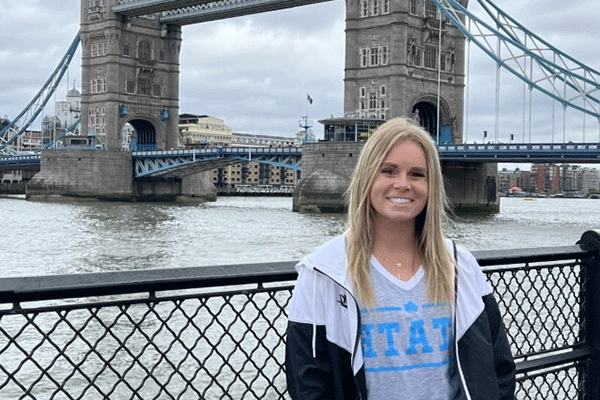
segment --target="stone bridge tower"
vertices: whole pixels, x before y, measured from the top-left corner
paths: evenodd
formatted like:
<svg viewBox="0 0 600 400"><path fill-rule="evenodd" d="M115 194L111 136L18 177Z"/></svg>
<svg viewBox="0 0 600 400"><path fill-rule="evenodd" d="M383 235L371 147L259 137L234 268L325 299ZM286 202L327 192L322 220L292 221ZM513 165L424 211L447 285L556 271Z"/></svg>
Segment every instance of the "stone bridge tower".
<svg viewBox="0 0 600 400"><path fill-rule="evenodd" d="M462 122L463 118L465 41L463 34L438 12L435 3L431 0L346 0L346 45L344 111L346 115L361 118L373 118L388 119L392 117L411 117L416 120L437 139L438 114L440 127L439 142L462 143Z"/></svg>
<svg viewBox="0 0 600 400"><path fill-rule="evenodd" d="M158 13L137 17L123 17L112 13L116 0L81 0L82 85L82 114L81 131L83 135L88 135L99 145L110 150L130 149L130 142L139 149L152 150L162 150L176 147L177 141L179 82L179 56L181 44L181 27L171 25L162 27L158 20ZM122 131L127 122L136 130L131 139Z"/></svg>

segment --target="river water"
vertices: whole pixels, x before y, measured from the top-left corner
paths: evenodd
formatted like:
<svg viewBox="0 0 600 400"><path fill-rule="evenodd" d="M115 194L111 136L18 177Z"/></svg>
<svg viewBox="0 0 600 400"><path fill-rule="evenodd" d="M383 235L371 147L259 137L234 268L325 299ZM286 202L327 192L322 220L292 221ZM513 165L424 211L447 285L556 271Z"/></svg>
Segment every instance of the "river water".
<svg viewBox="0 0 600 400"><path fill-rule="evenodd" d="M146 269L297 260L317 245L345 230L345 216L338 214L301 214L292 212L292 199L288 197L220 197L217 202L198 205L184 205L165 203L133 203L81 202L59 203L27 202L21 196L0 198L0 215L2 238L0 242L0 265L2 276L46 275L136 269ZM600 200L545 198L529 201L522 198L501 198L500 213L489 216L456 217L446 230L447 236L471 250L501 249L571 245L587 230L600 228Z"/></svg>

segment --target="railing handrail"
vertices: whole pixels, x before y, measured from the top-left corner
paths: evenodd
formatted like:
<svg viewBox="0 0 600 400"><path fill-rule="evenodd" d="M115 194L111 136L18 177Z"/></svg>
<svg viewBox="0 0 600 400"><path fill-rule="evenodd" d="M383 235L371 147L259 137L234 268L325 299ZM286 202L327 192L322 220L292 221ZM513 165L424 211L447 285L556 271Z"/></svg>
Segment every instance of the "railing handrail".
<svg viewBox="0 0 600 400"><path fill-rule="evenodd" d="M187 289L200 287L204 288L224 286L291 281L296 279L295 261L276 262L175 268L167 269L152 269L70 274L0 278L0 303L8 303L94 296L111 295ZM472 252L482 267L505 265L518 262L523 263L571 259L575 258L579 259L592 257L595 253L583 250L579 245L550 247L476 251Z"/></svg>
<svg viewBox="0 0 600 400"><path fill-rule="evenodd" d="M10 303L108 295L132 294L137 293L214 287L282 282L295 280L297 275L294 268L295 262L281 262L174 268L170 269L151 269L56 275L15 277L0 278L0 303Z"/></svg>

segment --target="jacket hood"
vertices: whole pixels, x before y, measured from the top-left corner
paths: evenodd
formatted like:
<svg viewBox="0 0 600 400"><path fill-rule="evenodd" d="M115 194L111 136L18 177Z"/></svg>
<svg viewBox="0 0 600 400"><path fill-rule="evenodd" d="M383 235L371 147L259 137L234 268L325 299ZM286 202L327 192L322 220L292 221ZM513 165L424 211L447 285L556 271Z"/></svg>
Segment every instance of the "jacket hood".
<svg viewBox="0 0 600 400"><path fill-rule="evenodd" d="M328 276L339 284L348 289L351 287L347 274L346 239L346 233L339 235L317 247L309 254L302 259L296 266L296 269L299 273L302 268L306 268L310 270L315 270Z"/></svg>

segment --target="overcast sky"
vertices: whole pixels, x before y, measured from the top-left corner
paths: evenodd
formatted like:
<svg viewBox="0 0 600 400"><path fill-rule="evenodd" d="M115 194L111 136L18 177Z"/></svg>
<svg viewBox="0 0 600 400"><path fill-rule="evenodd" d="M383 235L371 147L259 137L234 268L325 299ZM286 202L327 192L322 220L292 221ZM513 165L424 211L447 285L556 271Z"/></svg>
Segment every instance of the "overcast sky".
<svg viewBox="0 0 600 400"><path fill-rule="evenodd" d="M180 84L180 113L207 114L221 118L237 132L290 136L299 130L298 121L306 113L313 122L317 137L322 137L322 126L317 120L343 114L343 92L345 1L336 0L315 5L183 27ZM79 29L80 0L0 0L2 19L0 28L0 115L13 118L27 105L51 74ZM600 0L569 2L554 0L495 0L498 5L531 30L555 46L587 65L600 71ZM493 140L495 133L495 68L490 59L473 45L469 62L468 129L465 140L481 142L484 129ZM512 132L516 141L529 141L529 131L523 132L523 85L502 72L499 141L508 142ZM533 142L552 141L552 103L534 95L534 104L547 103L545 109L533 116ZM62 82L55 96L56 101L64 100L68 85L81 90L80 51L69 70L69 84ZM566 135L566 140L583 141L583 116L567 114L567 120L572 123ZM585 141L600 141L598 122L587 116ZM555 127L555 141L562 141L563 132L562 125ZM562 108L556 107L555 121L562 123ZM307 102L307 92L315 100L311 106ZM470 8L474 11L479 10L472 0Z"/></svg>

